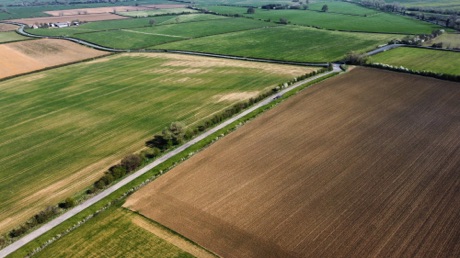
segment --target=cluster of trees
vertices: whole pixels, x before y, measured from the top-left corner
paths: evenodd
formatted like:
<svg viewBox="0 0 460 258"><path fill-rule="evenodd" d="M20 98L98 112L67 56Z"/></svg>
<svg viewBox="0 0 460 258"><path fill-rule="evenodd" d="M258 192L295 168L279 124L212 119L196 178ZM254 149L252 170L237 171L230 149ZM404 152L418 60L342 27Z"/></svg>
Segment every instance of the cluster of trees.
<svg viewBox="0 0 460 258"><path fill-rule="evenodd" d="M343 61L347 64L352 65L362 65L366 64L368 60L368 56L366 54L362 54L352 51L348 53Z"/></svg>
<svg viewBox="0 0 460 258"><path fill-rule="evenodd" d="M30 229L40 224L42 224L46 222L51 218L60 213L60 211L58 207L54 206L49 206L44 210L38 213L31 218L25 223L17 228L14 229L9 232L8 235L11 238L16 238L21 236L27 232Z"/></svg>
<svg viewBox="0 0 460 258"><path fill-rule="evenodd" d="M293 4L270 4L262 5L261 8L264 9L268 10L285 9L303 9L305 10L309 8L308 5L310 2L310 0L305 0L305 2L298 0L292 0Z"/></svg>
<svg viewBox="0 0 460 258"><path fill-rule="evenodd" d="M394 12L410 16L426 21L434 23L448 27L456 29L460 29L460 12L454 10L440 9L417 7L411 7L407 8L402 6L398 3L386 3L381 0L365 0L360 2L360 4L366 7L380 10L386 12Z"/></svg>
<svg viewBox="0 0 460 258"><path fill-rule="evenodd" d="M390 44L404 44L416 46L421 46L423 43L442 35L445 31L441 29L439 30L435 30L430 34L423 34L410 36L406 36L400 40L396 39L394 39L388 42ZM441 46L442 48L442 43Z"/></svg>
<svg viewBox="0 0 460 258"><path fill-rule="evenodd" d="M48 206L47 208L31 217L27 222L9 232L8 235L9 238L17 238L27 233L30 229L35 227L38 225L45 223L55 216L59 214L64 210L71 208L75 206L76 202L73 198L69 197L64 201L60 203L56 206ZM5 237L0 237L0 248L8 243Z"/></svg>
<svg viewBox="0 0 460 258"><path fill-rule="evenodd" d="M393 71L404 72L417 75L427 76L450 81L460 82L460 75L446 74L442 73L438 73L430 71L421 71L409 69L401 66L394 66L385 64L375 63L367 64L367 66L373 67L380 68Z"/></svg>
<svg viewBox="0 0 460 258"><path fill-rule="evenodd" d="M96 192L101 189L103 189L107 186L111 184L116 180L121 178L130 173L134 171L141 166L143 162L143 158L138 154L130 154L122 159L120 163L113 166L108 169L101 178L96 181L91 188L87 190L87 194L91 194Z"/></svg>

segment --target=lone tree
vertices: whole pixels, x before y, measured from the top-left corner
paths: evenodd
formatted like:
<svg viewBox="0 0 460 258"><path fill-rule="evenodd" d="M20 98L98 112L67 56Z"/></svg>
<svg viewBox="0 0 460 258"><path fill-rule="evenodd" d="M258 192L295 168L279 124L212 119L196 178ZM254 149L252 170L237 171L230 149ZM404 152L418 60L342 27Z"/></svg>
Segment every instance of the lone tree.
<svg viewBox="0 0 460 258"><path fill-rule="evenodd" d="M323 5L321 10L323 11L321 12L327 12L328 10L328 5L324 4L326 5Z"/></svg>
<svg viewBox="0 0 460 258"><path fill-rule="evenodd" d="M156 24L156 20L154 19L150 19L149 22L150 25L153 26Z"/></svg>
<svg viewBox="0 0 460 258"><path fill-rule="evenodd" d="M249 7L247 10L247 14L254 14L255 12L255 8L253 7Z"/></svg>

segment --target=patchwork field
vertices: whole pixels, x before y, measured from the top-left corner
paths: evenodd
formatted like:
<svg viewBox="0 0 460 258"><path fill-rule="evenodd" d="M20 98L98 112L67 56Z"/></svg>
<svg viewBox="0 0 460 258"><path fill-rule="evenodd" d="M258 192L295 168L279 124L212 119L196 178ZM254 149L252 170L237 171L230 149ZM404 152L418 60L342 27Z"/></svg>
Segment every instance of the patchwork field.
<svg viewBox="0 0 460 258"><path fill-rule="evenodd" d="M119 14L124 16L133 17L145 17L162 15L169 14L193 13L195 13L198 11L192 9L184 8L168 8L166 9L158 9L152 10L152 9L140 11L120 12Z"/></svg>
<svg viewBox="0 0 460 258"><path fill-rule="evenodd" d="M314 68L257 63L190 56L159 54L122 54L103 58L8 80L0 83L0 124L4 125L0 130L0 223L0 234L21 223L50 204L54 204L92 184L109 167L126 155L142 149L147 139L175 120L190 125L228 107L246 96L248 92L256 93L313 70ZM241 99L224 97L240 93Z"/></svg>
<svg viewBox="0 0 460 258"><path fill-rule="evenodd" d="M382 12L368 16L343 14L339 12L347 8L341 7L336 10L330 7L328 12L320 12L312 10L270 10L256 9L255 14L247 14L247 8L240 7L220 6L207 6L206 8L212 11L224 14L239 14L248 17L252 17L256 19L270 20L273 22L279 22L281 18L287 19L292 24L311 26L327 29L336 30L371 32L387 33L416 34L430 33L435 29L441 29L439 26L402 16ZM356 7L352 4L343 3L343 5L353 5L354 8L367 10L364 8Z"/></svg>
<svg viewBox="0 0 460 258"><path fill-rule="evenodd" d="M87 22L107 20L112 20L125 19L128 17L125 17L109 13L104 13L100 14L90 14L84 15L62 16L44 17L34 18L30 18L18 19L8 20L11 21L26 24L30 26L34 25L35 24L46 23L65 22L69 22L75 20L77 20Z"/></svg>
<svg viewBox="0 0 460 258"><path fill-rule="evenodd" d="M34 71L49 67L78 61L92 58L108 54L108 53L92 49L66 40L46 39L41 39L37 40L17 42L4 44L0 44L0 54L2 57L0 60L0 67L3 67L0 71L0 78L4 78L10 76Z"/></svg>
<svg viewBox="0 0 460 258"><path fill-rule="evenodd" d="M14 31L15 30L19 27L18 26L10 24L0 23L0 32Z"/></svg>
<svg viewBox="0 0 460 258"><path fill-rule="evenodd" d="M122 21L102 22L94 25L88 24L83 25L77 28L71 28L55 30L43 29L27 30L32 33L42 35L54 35L52 36L65 35L70 36L101 45L121 49L138 49L145 48L164 43L169 42L237 31L247 30L265 27L268 25L275 26L277 24L268 24L262 21L250 20L243 18L231 18L217 19L212 15L203 15L188 17L188 15L183 15L179 16L162 16L154 18L158 25L150 26L149 23L150 18L126 20Z"/></svg>
<svg viewBox="0 0 460 258"><path fill-rule="evenodd" d="M4 32L0 32L0 43L3 43L16 41L29 40L30 38L20 35L13 31L6 31Z"/></svg>
<svg viewBox="0 0 460 258"><path fill-rule="evenodd" d="M401 48L398 48L375 55L370 58L370 62L387 64L395 66L401 66L415 70L420 70L433 71L433 72L449 74L460 75L460 52L413 48L405 47Z"/></svg>
<svg viewBox="0 0 460 258"><path fill-rule="evenodd" d="M394 72L362 68L357 68L346 74L335 77L296 95L186 161L129 197L124 206L141 213L223 257L458 257L460 253L458 234L460 230L460 211L457 204L460 200L460 175L458 171L460 164L460 126L459 115L460 84Z"/></svg>
<svg viewBox="0 0 460 258"><path fill-rule="evenodd" d="M396 35L359 33L337 32L322 30L296 26L279 26L224 34L170 43L151 47L153 49L187 50L239 56L263 58L292 61L315 62L322 62L335 61L341 59L350 51L367 51L375 48L379 45L387 42L392 39L397 37Z"/></svg>
<svg viewBox="0 0 460 258"><path fill-rule="evenodd" d="M182 258L191 257L195 257L210 258L215 256L188 241L181 238L143 217L135 214L124 209L112 209L98 216L77 230L71 233L63 239L58 241L48 248L38 254L36 257L145 257L178 257Z"/></svg>
<svg viewBox="0 0 460 258"><path fill-rule="evenodd" d="M72 9L62 10L46 11L45 13L50 15L53 16L70 16L86 14L94 14L107 13L120 12L139 11L146 10L150 10L154 7L140 6L114 6L112 7L108 7L88 8ZM179 5L182 6L184 5Z"/></svg>

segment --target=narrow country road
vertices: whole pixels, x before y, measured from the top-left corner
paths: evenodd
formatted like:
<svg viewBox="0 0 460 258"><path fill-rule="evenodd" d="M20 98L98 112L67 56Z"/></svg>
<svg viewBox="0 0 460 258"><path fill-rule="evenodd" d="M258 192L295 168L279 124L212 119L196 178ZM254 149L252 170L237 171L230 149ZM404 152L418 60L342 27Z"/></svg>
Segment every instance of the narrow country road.
<svg viewBox="0 0 460 258"><path fill-rule="evenodd" d="M369 56L377 54L385 51L390 50L394 48L405 46L407 46L404 44L393 44L389 45L386 45L382 47L376 49L368 52L366 54Z"/></svg>
<svg viewBox="0 0 460 258"><path fill-rule="evenodd" d="M259 108L270 104L276 96L280 96L301 86L316 79L323 77L336 72L340 72L341 70L338 64L333 64L333 70L317 75L296 83L281 91L268 97L260 102L218 125L177 148L171 151L134 173L128 176L112 186L80 204L25 236L0 251L0 257L4 257L12 253L28 243L32 241L75 215L106 197L145 173L178 154L181 153L193 145L221 129L227 126L250 113Z"/></svg>

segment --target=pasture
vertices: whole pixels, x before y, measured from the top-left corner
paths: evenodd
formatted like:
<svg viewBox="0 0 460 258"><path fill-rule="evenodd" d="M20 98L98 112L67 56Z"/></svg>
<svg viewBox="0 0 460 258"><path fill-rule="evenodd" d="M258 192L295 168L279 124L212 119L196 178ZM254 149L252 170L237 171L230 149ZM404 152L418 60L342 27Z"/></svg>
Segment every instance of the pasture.
<svg viewBox="0 0 460 258"><path fill-rule="evenodd" d="M387 64L395 66L402 66L414 70L421 70L430 71L438 73L460 75L460 52L445 51L441 50L423 49L418 48L402 47L381 53L371 57L369 61L372 63L378 63Z"/></svg>
<svg viewBox="0 0 460 258"><path fill-rule="evenodd" d="M169 42L237 31L254 29L264 27L268 25L277 26L274 24L268 24L262 21L253 20L249 20L242 18L225 18L215 19L213 15L206 15L192 16L189 20L188 15L183 15L179 16L164 16L156 17L155 20L157 25L153 26L148 25L150 18L132 19L120 21L102 22L83 25L77 28L68 28L52 30L47 29L27 30L32 33L51 36L65 35L81 39L104 46L121 49L138 49L145 48Z"/></svg>
<svg viewBox="0 0 460 258"><path fill-rule="evenodd" d="M141 216L120 208L116 209L112 208L96 217L81 227L38 254L36 257L145 257L179 257L183 258L194 257L215 257L197 246L180 238L165 230ZM184 245L188 252L181 249L175 245L179 241L179 245ZM194 256L189 252L194 252Z"/></svg>
<svg viewBox="0 0 460 258"><path fill-rule="evenodd" d="M350 51L358 51L362 52L374 49L379 45L387 42L398 36L385 34L372 34L340 32L328 31L296 26L279 26L231 33L169 43L151 47L153 49L186 50L249 57L272 59L289 61L312 62L328 62L341 59Z"/></svg>
<svg viewBox="0 0 460 258"><path fill-rule="evenodd" d="M92 58L108 54L108 53L92 49L69 41L53 39L37 39L39 40L34 40L0 44L0 54L2 57L0 60L0 67L3 67L0 71L0 79L6 77L34 71L50 67Z"/></svg>
<svg viewBox="0 0 460 258"><path fill-rule="evenodd" d="M0 130L0 223L0 233L4 232L21 223L48 205L53 205L91 185L109 167L128 154L141 150L146 140L172 122L180 121L187 125L191 125L227 108L240 100L246 99L247 93L257 93L298 76L312 71L314 68L248 62L231 60L167 54L121 54L25 76L0 82L0 124L4 125ZM224 98L237 94L240 98Z"/></svg>
<svg viewBox="0 0 460 258"><path fill-rule="evenodd" d="M347 74L338 76L302 91L184 162L130 196L124 206L141 213L223 257L457 257L460 253L458 238L460 214L458 207L460 180L458 169L460 165L460 126L459 115L460 84L418 76L366 68L356 68Z"/></svg>
<svg viewBox="0 0 460 258"><path fill-rule="evenodd" d="M30 38L22 36L13 31L3 31L5 32L0 32L0 43L3 43L16 41L29 40Z"/></svg>
<svg viewBox="0 0 460 258"><path fill-rule="evenodd" d="M151 10L153 9L147 10L138 11L120 12L119 14L124 16L131 17L146 17L162 15L171 14L193 13L195 13L198 11L192 9L186 8L167 8L163 9L157 9Z"/></svg>
<svg viewBox="0 0 460 258"><path fill-rule="evenodd" d="M402 16L380 12L376 14L366 16L358 15L350 15L340 13L343 8L338 8L337 10L329 9L329 12L323 12L308 10L268 10L256 9L255 14L247 14L247 8L240 7L220 6L205 6L209 10L224 14L239 14L248 17L252 17L256 19L269 20L272 22L278 22L283 18L292 24L301 25L333 30L355 31L385 33L412 34L417 34L430 33L435 29L441 29L439 26ZM346 5L355 5L342 3Z"/></svg>

